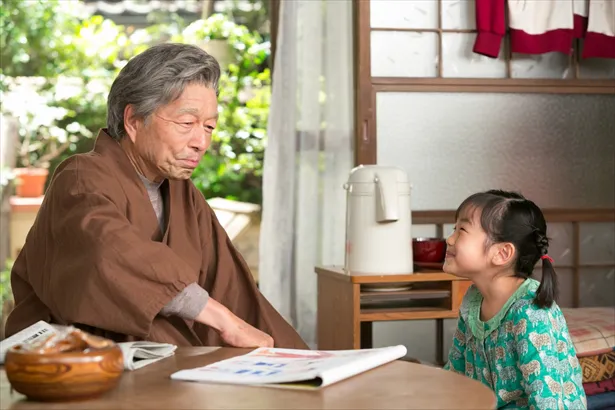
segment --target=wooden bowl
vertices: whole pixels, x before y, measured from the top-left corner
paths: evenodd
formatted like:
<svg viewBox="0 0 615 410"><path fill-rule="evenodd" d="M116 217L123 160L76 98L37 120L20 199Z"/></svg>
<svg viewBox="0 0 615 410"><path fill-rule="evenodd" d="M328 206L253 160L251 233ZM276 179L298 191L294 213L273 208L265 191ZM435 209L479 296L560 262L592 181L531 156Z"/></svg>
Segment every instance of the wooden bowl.
<svg viewBox="0 0 615 410"><path fill-rule="evenodd" d="M5 369L7 377L13 389L32 400L43 401L68 401L88 399L98 396L114 388L118 383L124 369L122 352L118 346L114 344L101 349L94 349L78 352L44 353L30 352L15 346L7 352L5 360Z"/></svg>

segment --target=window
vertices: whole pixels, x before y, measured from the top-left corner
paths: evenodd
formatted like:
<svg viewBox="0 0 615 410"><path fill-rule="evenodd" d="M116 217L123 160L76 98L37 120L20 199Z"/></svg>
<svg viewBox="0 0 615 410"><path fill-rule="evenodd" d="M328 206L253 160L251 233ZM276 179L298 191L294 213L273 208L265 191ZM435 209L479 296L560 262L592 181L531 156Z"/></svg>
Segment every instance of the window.
<svg viewBox="0 0 615 410"><path fill-rule="evenodd" d="M470 78L529 79L615 79L615 59L580 59L582 40L575 40L571 56L556 52L539 55L527 55L510 52L508 35L504 40L498 58L494 59L473 53L472 48L476 37L475 16L475 0L423 0L419 1L405 0L371 0L369 14L372 77Z"/></svg>
<svg viewBox="0 0 615 410"><path fill-rule="evenodd" d="M355 10L356 67L355 130L356 134L355 164L372 164L377 162L377 147L376 104L377 94L389 92L502 93L539 94L604 94L615 96L615 59L582 59L579 52L582 48L582 40L575 40L572 54L554 53L531 55L511 53L507 36L504 40L498 58L493 59L473 53L472 49L476 35L474 0L359 0L354 2Z"/></svg>

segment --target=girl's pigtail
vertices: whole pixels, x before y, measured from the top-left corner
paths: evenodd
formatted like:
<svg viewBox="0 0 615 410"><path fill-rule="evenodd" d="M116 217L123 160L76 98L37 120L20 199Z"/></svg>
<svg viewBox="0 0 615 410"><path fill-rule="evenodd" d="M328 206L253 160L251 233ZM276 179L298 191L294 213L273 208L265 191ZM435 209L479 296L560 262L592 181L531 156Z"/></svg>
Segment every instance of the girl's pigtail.
<svg viewBox="0 0 615 410"><path fill-rule="evenodd" d="M558 283L555 271L553 265L553 259L549 257L547 253L548 245L548 239L542 235L537 235L537 245L541 252L542 266L542 277L534 302L539 308L550 308L557 297L558 287Z"/></svg>

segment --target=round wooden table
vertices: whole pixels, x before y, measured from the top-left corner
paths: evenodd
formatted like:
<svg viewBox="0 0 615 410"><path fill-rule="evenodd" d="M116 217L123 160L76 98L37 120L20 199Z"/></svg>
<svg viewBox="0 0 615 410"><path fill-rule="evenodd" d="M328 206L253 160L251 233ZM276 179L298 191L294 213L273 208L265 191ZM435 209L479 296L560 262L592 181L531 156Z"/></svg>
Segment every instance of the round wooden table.
<svg viewBox="0 0 615 410"><path fill-rule="evenodd" d="M388 364L316 391L288 390L284 389L173 381L168 377L177 370L198 367L249 352L245 349L196 347L178 349L176 355L133 372L126 372L115 389L96 399L71 403L46 403L30 402L18 393L12 393L3 368L0 374L0 408L7 409L107 409L313 409L494 409L496 405L495 396L490 389L476 381L436 368L400 361Z"/></svg>

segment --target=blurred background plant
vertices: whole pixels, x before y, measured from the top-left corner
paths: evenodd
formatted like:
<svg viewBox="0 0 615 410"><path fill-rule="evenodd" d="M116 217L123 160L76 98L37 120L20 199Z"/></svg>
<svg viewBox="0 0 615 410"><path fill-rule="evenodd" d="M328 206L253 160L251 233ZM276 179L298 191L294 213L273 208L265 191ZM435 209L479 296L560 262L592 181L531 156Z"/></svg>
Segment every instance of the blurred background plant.
<svg viewBox="0 0 615 410"><path fill-rule="evenodd" d="M14 303L12 293L10 279L10 274L13 264L13 260L7 260L0 271L0 340L4 339L4 327L8 314L13 308Z"/></svg>
<svg viewBox="0 0 615 410"><path fill-rule="evenodd" d="M142 27L120 25L100 15L90 15L84 2L75 0L4 0L0 13L0 88L3 94L2 113L18 118L19 122L16 150L16 168L46 168L51 175L58 164L70 155L91 150L98 129L106 126L106 98L111 82L128 60L154 44L169 41L196 44L209 51L220 60L224 70L220 83L220 120L209 151L193 175L194 182L207 198L220 197L261 204L262 195L262 165L270 98L270 81L267 1L254 0L221 2L220 11L187 24L178 14L153 11L148 17L148 24ZM237 23L234 19L248 24L251 28ZM11 170L2 170L4 176Z"/></svg>
<svg viewBox="0 0 615 410"><path fill-rule="evenodd" d="M0 272L0 306L3 306L8 299L9 301L12 297L11 285L10 280L10 274L13 264L13 260L7 260L2 268Z"/></svg>

